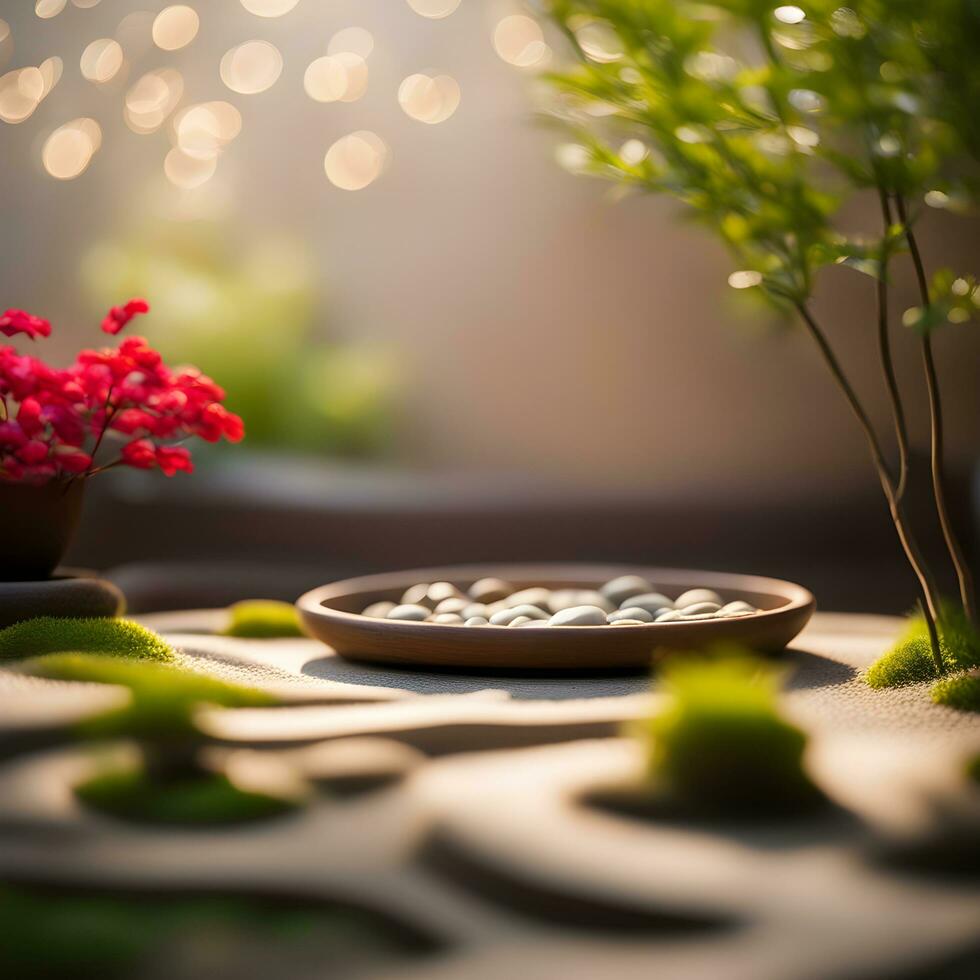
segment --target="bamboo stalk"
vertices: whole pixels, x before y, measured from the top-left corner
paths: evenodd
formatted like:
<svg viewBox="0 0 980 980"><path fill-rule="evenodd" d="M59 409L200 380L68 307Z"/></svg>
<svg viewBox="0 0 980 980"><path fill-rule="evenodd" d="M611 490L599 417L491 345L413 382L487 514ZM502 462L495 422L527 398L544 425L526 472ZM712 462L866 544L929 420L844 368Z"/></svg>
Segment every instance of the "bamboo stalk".
<svg viewBox="0 0 980 980"><path fill-rule="evenodd" d="M944 459L944 428L941 399L930 334L924 331L921 336L921 351L923 368L926 380L930 415L930 457L934 498L945 543L957 577L961 602L969 621L976 626L977 618L974 586L971 573L948 511ZM896 203L899 218L903 226L915 270L923 308L928 307L930 301L928 283L920 250L908 218L904 197L897 194Z"/></svg>

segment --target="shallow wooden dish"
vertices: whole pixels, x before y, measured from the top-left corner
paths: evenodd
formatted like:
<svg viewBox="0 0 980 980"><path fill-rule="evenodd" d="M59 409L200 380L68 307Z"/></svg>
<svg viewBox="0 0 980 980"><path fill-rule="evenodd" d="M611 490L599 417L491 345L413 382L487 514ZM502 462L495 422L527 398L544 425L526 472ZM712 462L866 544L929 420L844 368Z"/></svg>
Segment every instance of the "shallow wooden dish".
<svg viewBox="0 0 980 980"><path fill-rule="evenodd" d="M801 586L781 580L742 575L644 567L565 564L548 565L483 565L431 568L361 577L330 584L306 593L296 602L307 631L347 659L405 666L542 671L646 669L658 650L701 648L720 643L736 643L763 652L781 651L804 628L815 608L814 596ZM479 627L384 620L358 615L370 603L383 600L398 601L407 587L422 582L449 581L463 589L485 576L501 577L517 587L594 588L617 576L636 573L649 580L671 598L690 588L703 587L716 589L727 601L742 599L760 608L760 613L740 618L626 626L556 627L533 629L492 626Z"/></svg>

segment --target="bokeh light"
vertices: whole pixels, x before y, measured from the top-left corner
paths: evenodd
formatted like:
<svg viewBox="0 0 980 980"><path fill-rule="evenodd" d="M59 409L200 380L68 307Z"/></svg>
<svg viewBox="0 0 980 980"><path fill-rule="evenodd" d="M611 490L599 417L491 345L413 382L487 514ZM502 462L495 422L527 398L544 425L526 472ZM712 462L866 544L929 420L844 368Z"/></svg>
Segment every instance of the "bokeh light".
<svg viewBox="0 0 980 980"><path fill-rule="evenodd" d="M125 103L124 117L128 126L135 132L142 134L149 134L159 129L174 110L183 94L183 78L175 69L161 69L144 74L127 92Z"/></svg>
<svg viewBox="0 0 980 980"><path fill-rule="evenodd" d="M84 49L80 61L80 69L83 77L89 81L99 84L104 84L116 76L125 61L122 47L115 39L107 38L101 38L92 42Z"/></svg>
<svg viewBox="0 0 980 980"><path fill-rule="evenodd" d="M409 76L403 80L398 91L398 102L409 117L418 121L430 124L440 123L450 118L456 110L460 101L460 88L455 79L447 75L432 77L421 73Z"/></svg>
<svg viewBox="0 0 980 980"><path fill-rule="evenodd" d="M424 17L432 19L438 19L446 17L453 13L459 6L461 0L407 0L408 4L414 12Z"/></svg>
<svg viewBox="0 0 980 980"><path fill-rule="evenodd" d="M168 153L164 162L164 172L169 181L174 185L182 189L194 189L206 183L216 172L217 162L216 157L204 158L189 156L178 147L174 147Z"/></svg>
<svg viewBox="0 0 980 980"><path fill-rule="evenodd" d="M281 16L289 12L296 7L298 0L241 0L242 6L251 13L260 17L273 18Z"/></svg>
<svg viewBox="0 0 980 980"><path fill-rule="evenodd" d="M740 270L730 274L728 278L728 283L732 288L739 289L743 289L755 287L762 283L763 279L762 273L754 270Z"/></svg>
<svg viewBox="0 0 980 980"><path fill-rule="evenodd" d="M358 131L347 135L336 141L326 153L324 164L326 175L330 182L339 188L346 190L360 190L374 182L383 171L388 155L387 147L382 139L371 131Z"/></svg>
<svg viewBox="0 0 980 980"><path fill-rule="evenodd" d="M88 167L94 154L101 145L101 130L95 120L88 118L81 118L69 122L52 132L45 142L42 151L42 162L45 169L51 176L59 180L71 180L82 174Z"/></svg>
<svg viewBox="0 0 980 980"><path fill-rule="evenodd" d="M184 155L196 160L215 160L229 142L235 139L241 131L242 119L240 112L230 103L221 100L197 104L183 109L175 115L173 123L173 134L176 146Z"/></svg>
<svg viewBox="0 0 980 980"><path fill-rule="evenodd" d="M575 31L575 37L582 50L589 59L599 63L611 63L622 57L623 49L619 38L614 29L608 24L602 21L592 21L584 24Z"/></svg>
<svg viewBox="0 0 980 980"><path fill-rule="evenodd" d="M549 58L550 50L544 39L542 31L538 23L530 17L523 15L510 15L502 19L497 25L493 33L493 46L499 57L507 63L520 68L529 68L543 64Z"/></svg>
<svg viewBox="0 0 980 980"><path fill-rule="evenodd" d="M44 60L38 67L42 77L42 86L41 101L47 96L59 82L63 73L63 62L61 58L57 56L53 56Z"/></svg>
<svg viewBox="0 0 980 980"><path fill-rule="evenodd" d="M258 94L271 88L279 78L283 67L283 59L278 49L268 41L254 40L249 41L229 50L223 57L220 64L220 76L225 85L234 92L241 94Z"/></svg>
<svg viewBox="0 0 980 980"><path fill-rule="evenodd" d="M356 54L366 60L374 50L374 39L370 32L363 28L357 27L349 27L335 33L328 44L327 53L331 55L347 52Z"/></svg>
<svg viewBox="0 0 980 980"><path fill-rule="evenodd" d="M199 16L193 8L185 5L175 5L166 8L159 13L153 23L152 36L154 43L163 50L172 51L185 47L193 41L199 31Z"/></svg>
<svg viewBox="0 0 980 980"><path fill-rule="evenodd" d="M31 116L39 104L44 94L45 81L40 69L36 67L28 67L8 72L0 78L0 118L5 122L14 124L22 122Z"/></svg>
<svg viewBox="0 0 980 980"><path fill-rule="evenodd" d="M100 3L100 0L71 0L74 6L81 9L90 9L96 6Z"/></svg>
<svg viewBox="0 0 980 980"><path fill-rule="evenodd" d="M364 58L352 52L341 52L337 54L325 56L317 59L308 66L304 76L304 88L309 96L318 102L354 102L365 93L368 81L368 68Z"/></svg>
<svg viewBox="0 0 980 980"><path fill-rule="evenodd" d="M62 12L67 4L67 0L37 0L35 7L35 12L38 17L44 19L52 18Z"/></svg>

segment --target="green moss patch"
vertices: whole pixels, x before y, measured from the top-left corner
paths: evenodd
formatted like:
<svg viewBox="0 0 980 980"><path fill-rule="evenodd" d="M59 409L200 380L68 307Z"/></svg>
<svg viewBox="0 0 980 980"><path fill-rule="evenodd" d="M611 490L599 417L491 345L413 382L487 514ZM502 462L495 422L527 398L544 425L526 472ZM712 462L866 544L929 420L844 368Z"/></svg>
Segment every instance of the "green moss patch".
<svg viewBox="0 0 980 980"><path fill-rule="evenodd" d="M183 735L196 734L192 721L194 711L200 704L212 704L227 707L255 707L274 706L280 702L275 697L261 690L234 684L168 664L129 661L110 656L74 653L63 653L41 657L19 664L20 669L35 676L68 681L82 681L121 685L131 690L130 704L79 723L78 733L87 737L132 737L148 739L169 739Z"/></svg>
<svg viewBox="0 0 980 980"><path fill-rule="evenodd" d="M780 671L764 661L744 655L721 651L708 659L680 653L666 659L661 676L669 699L667 707L644 724L640 732L648 744L648 772L652 787L674 806L693 814L709 816L766 817L807 811L826 801L802 768L807 735L778 715L777 703Z"/></svg>
<svg viewBox="0 0 980 980"><path fill-rule="evenodd" d="M938 681L931 689L930 694L932 699L935 703L963 711L980 712L980 673L975 671Z"/></svg>
<svg viewBox="0 0 980 980"><path fill-rule="evenodd" d="M229 609L230 620L222 633L229 636L262 639L304 636L297 611L294 606L288 603L272 600L248 600L232 605Z"/></svg>
<svg viewBox="0 0 980 980"><path fill-rule="evenodd" d="M127 660L170 662L176 658L173 648L158 634L133 621L115 618L75 618L40 617L19 622L0 631L0 662L55 653L74 652L94 653Z"/></svg>
<svg viewBox="0 0 980 980"><path fill-rule="evenodd" d="M865 675L866 684L876 689L897 687L936 679L940 676L935 662L925 621L921 615L909 618L906 631L891 650L883 655L869 667ZM944 668L944 672L961 670L980 665L980 639L961 612L948 611L937 625Z"/></svg>
<svg viewBox="0 0 980 980"><path fill-rule="evenodd" d="M159 973L161 956L171 965L162 975L184 975L179 965L200 964L202 949L208 953L206 972L217 977L266 975L256 961L275 965L268 975L286 976L307 975L311 963L327 963L344 974L355 963L431 953L436 947L434 940L374 912L337 903L288 902L247 896L123 893L0 885L0 921L4 926L0 954L0 976L25 980L75 980L81 976L115 980Z"/></svg>
<svg viewBox="0 0 980 980"><path fill-rule="evenodd" d="M148 778L141 768L134 766L102 772L75 787L76 794L86 805L126 820L175 825L216 825L264 819L291 811L299 804L297 800L238 788L224 775L210 772L190 773L180 778L159 781Z"/></svg>

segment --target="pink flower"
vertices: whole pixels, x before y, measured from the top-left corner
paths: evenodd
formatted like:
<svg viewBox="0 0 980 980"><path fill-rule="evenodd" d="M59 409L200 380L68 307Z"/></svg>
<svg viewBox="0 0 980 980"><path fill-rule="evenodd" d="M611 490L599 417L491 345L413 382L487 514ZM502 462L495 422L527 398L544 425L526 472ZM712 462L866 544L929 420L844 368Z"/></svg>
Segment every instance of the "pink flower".
<svg viewBox="0 0 980 980"><path fill-rule="evenodd" d="M49 321L18 309L8 309L0 318L0 332L9 337L22 333L27 335L32 341L39 336L44 337L50 336L51 328Z"/></svg>
<svg viewBox="0 0 980 980"><path fill-rule="evenodd" d="M142 299L132 299L121 307L112 307L102 322L101 329L106 333L113 335L118 334L136 315L148 313L149 309L148 303Z"/></svg>
<svg viewBox="0 0 980 980"><path fill-rule="evenodd" d="M161 446L156 448L156 457L157 465L166 476L171 477L179 471L190 473L194 471L190 453L185 447L175 447Z"/></svg>
<svg viewBox="0 0 980 980"><path fill-rule="evenodd" d="M154 445L150 440L145 438L131 441L123 446L121 452L121 459L124 464L139 469L153 469L156 464L156 454Z"/></svg>
<svg viewBox="0 0 980 980"><path fill-rule="evenodd" d="M47 444L38 440L32 440L27 442L15 451L19 460L24 463L30 465L35 465L46 460L48 456L49 448Z"/></svg>

